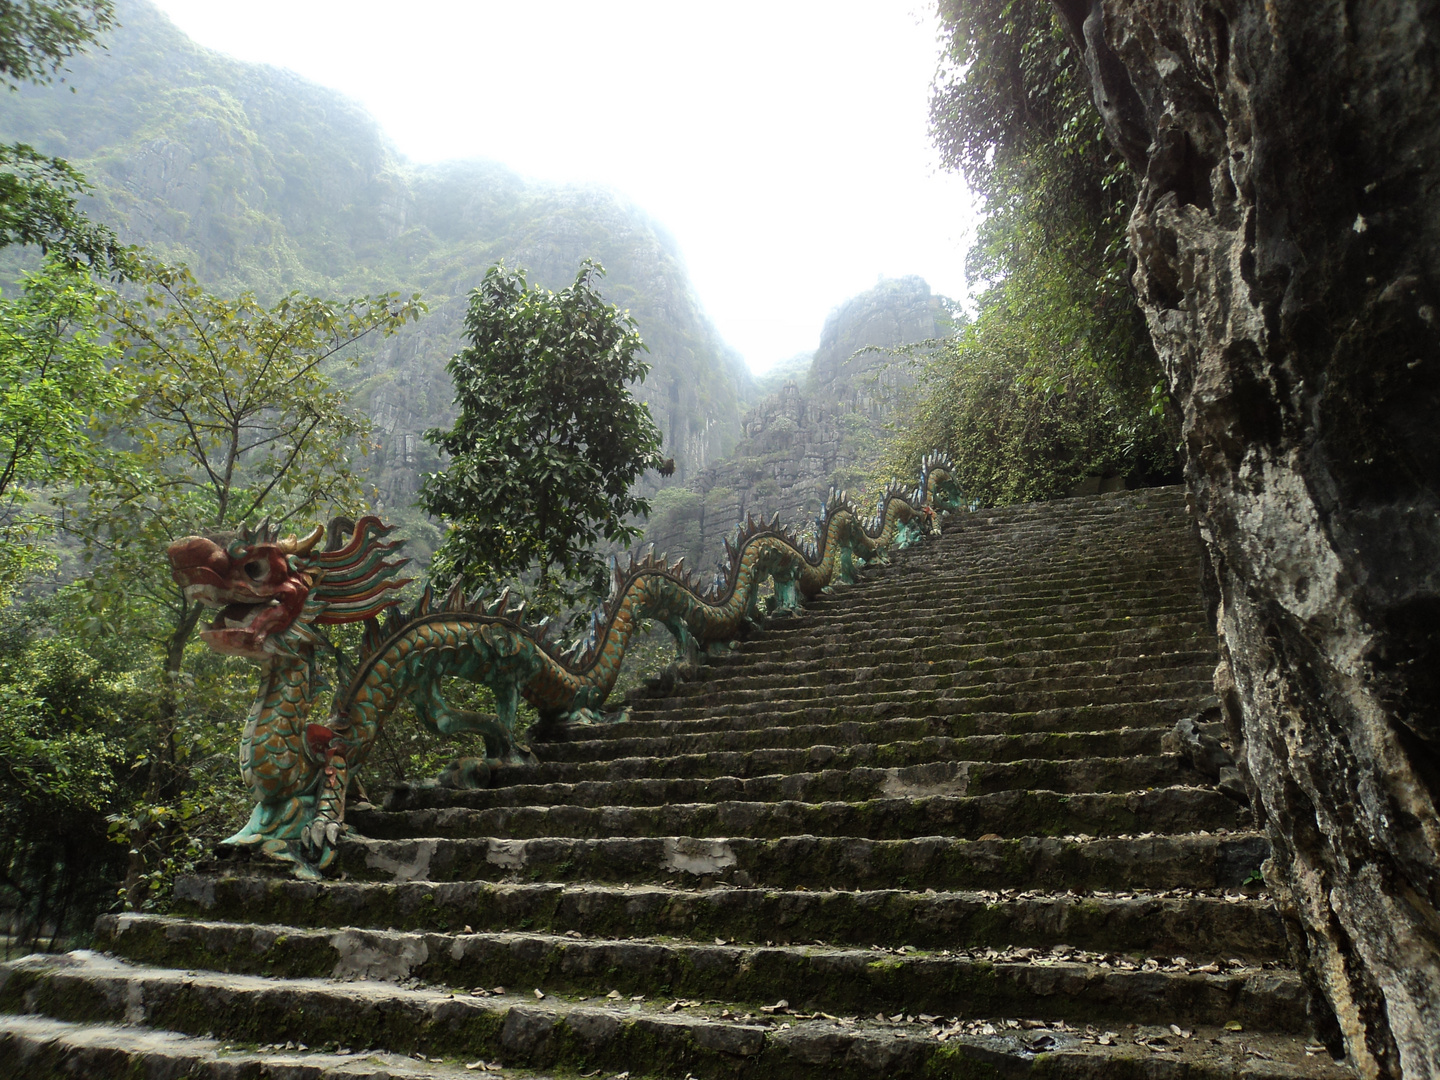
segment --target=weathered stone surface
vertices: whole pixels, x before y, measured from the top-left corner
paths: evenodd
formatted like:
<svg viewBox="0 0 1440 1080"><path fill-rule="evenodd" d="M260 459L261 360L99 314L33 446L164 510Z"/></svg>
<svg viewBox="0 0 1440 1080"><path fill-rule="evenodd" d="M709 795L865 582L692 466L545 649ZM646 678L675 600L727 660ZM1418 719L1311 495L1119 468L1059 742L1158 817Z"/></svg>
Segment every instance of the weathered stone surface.
<svg viewBox="0 0 1440 1080"><path fill-rule="evenodd" d="M1308 939L1309 970L1335 1010L1330 1032L1365 1076L1440 1077L1440 486L1440 354L1436 311L1440 285L1440 6L1431 0L1055 0L1088 57L1100 105L1117 143L1145 177L1130 227L1137 291L1184 420L1188 482L1213 566L1218 620L1233 672L1220 672L1216 690L1228 701L1275 848L1273 883L1286 892Z"/></svg>
<svg viewBox="0 0 1440 1080"><path fill-rule="evenodd" d="M846 486L874 457L874 445L900 399L900 392L914 383L914 367L891 350L948 334L951 323L946 301L932 294L924 279L912 276L885 280L841 305L828 317L808 373L755 404L741 420L743 436L727 458L691 476L686 492L669 492L650 522L646 539L671 555L686 554L701 565L711 565L723 553L722 541L749 512L767 517L778 510L784 520L801 523L814 519L831 486Z"/></svg>

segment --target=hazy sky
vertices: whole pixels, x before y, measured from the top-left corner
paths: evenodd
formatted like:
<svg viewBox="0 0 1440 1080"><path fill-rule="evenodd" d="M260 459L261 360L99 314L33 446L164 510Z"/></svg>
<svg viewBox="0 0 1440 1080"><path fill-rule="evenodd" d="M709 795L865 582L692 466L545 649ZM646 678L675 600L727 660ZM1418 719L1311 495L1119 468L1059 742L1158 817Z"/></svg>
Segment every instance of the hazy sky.
<svg viewBox="0 0 1440 1080"><path fill-rule="evenodd" d="M927 134L927 97L937 53L932 7L921 0L737 0L721 6L673 0L510 0L155 0L194 40L239 58L283 66L361 101L414 162L485 156L538 179L600 182L621 191L666 227L678 241L700 299L725 338L759 371L815 344L829 309L884 277L920 273L937 293L964 295L963 252L971 221L970 199L958 177L938 172Z"/></svg>

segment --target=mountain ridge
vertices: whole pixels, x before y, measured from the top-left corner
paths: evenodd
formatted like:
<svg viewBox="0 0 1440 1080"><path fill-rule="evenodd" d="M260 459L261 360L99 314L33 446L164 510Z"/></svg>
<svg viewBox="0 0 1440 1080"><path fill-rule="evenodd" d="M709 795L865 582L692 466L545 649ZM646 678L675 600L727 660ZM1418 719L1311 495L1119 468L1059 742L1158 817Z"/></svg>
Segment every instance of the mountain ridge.
<svg viewBox="0 0 1440 1080"><path fill-rule="evenodd" d="M496 260L526 267L533 283L556 289L569 283L584 258L595 258L608 268L601 291L635 317L650 351L651 375L635 392L652 410L682 479L721 459L739 437L739 416L753 392L753 381L739 354L724 343L695 295L673 236L625 197L599 186L548 184L526 179L500 163L481 159L419 164L406 161L371 114L348 98L281 68L239 61L191 42L148 0L120 0L120 27L106 38L104 50L74 59L64 87L25 87L0 101L0 139L25 142L72 161L95 186L88 208L94 216L166 259L187 262L205 286L219 292L252 291L267 300L294 289L326 295L382 291L421 292L432 308L428 317L396 337L367 348L354 390L358 407L382 419L380 452L371 468L384 504L397 505L412 499L421 474L440 465L418 435L454 416L445 362L458 349L466 296Z"/></svg>

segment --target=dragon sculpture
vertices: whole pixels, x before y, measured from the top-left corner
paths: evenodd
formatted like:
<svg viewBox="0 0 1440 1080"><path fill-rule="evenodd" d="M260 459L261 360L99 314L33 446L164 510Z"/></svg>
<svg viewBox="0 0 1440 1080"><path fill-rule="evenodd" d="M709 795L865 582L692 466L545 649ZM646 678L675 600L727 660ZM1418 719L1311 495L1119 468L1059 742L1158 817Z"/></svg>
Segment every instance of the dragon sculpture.
<svg viewBox="0 0 1440 1080"><path fill-rule="evenodd" d="M751 518L729 542L720 570L708 584L654 554L614 564L613 588L579 641L562 651L547 632L547 620L528 626L522 604L511 605L508 589L489 602L452 590L442 600L427 587L409 613L401 613L397 591L414 579L399 576L405 563L391 529L374 517L336 520L302 538L285 537L265 524L233 534L185 537L169 545L172 575L190 599L219 611L201 637L215 651L262 661L261 686L245 724L238 755L242 775L256 803L248 823L226 842L291 864L298 877L319 878L333 862L344 823L346 790L396 706L407 702L424 725L444 736L477 731L486 743L486 759L460 759L441 780L454 786L484 786L490 769L536 760L515 734L519 700L529 701L545 725L610 720L600 711L615 682L629 641L645 619L663 624L675 638L680 659L693 662L703 650L743 635L761 616L761 584L774 581L771 610L794 609L835 582L853 583L857 569L892 547L904 547L929 529L936 510L960 508L962 499L946 459L927 456L916 488L887 490L874 517L863 517L842 493L830 497L809 540L778 524ZM451 709L441 690L446 678L463 678L488 686L497 702L495 716ZM352 660L328 638L323 627L363 621L359 659ZM332 699L324 723L311 720L312 706L327 691ZM325 657L334 659L334 683L321 670Z"/></svg>

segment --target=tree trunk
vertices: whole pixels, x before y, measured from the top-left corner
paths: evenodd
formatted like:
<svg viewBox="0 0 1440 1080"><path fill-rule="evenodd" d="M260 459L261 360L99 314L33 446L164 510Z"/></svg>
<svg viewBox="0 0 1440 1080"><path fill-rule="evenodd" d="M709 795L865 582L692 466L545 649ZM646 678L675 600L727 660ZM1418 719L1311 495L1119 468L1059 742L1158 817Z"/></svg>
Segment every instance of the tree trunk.
<svg viewBox="0 0 1440 1080"><path fill-rule="evenodd" d="M1219 589L1219 626L1230 656L1253 784L1274 846L1272 883L1306 930L1308 974L1334 1007L1330 1034L1365 1077L1440 1078L1440 478L1440 94L1440 9L1430 0L1054 0L1085 56L1096 98L1116 145L1145 175L1130 227L1134 282L1172 389L1183 409L1188 481Z"/></svg>

